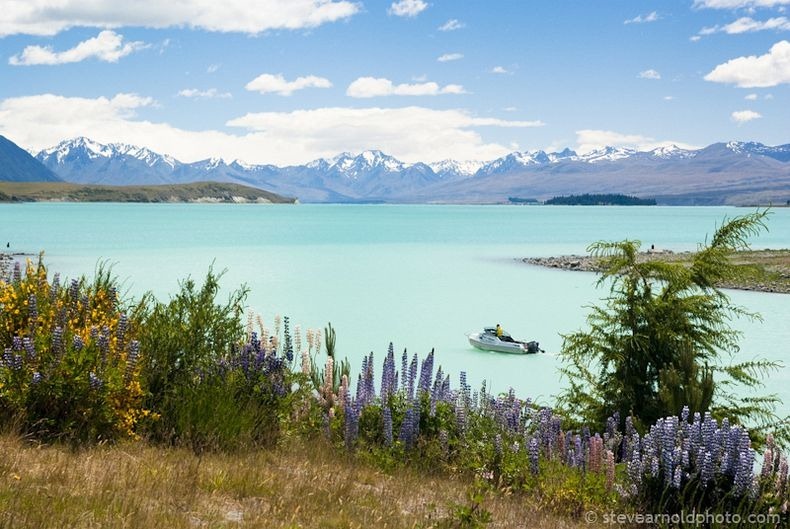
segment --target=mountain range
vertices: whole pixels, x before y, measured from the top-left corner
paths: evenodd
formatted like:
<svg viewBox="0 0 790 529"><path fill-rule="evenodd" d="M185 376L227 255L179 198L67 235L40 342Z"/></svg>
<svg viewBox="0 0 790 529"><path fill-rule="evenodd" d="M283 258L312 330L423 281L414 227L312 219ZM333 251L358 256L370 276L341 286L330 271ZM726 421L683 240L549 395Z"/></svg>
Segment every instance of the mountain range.
<svg viewBox="0 0 790 529"><path fill-rule="evenodd" d="M433 163L406 163L375 149L356 154L345 153L295 166L254 165L214 158L189 163L140 147L123 144L104 144L85 138L75 138L39 152L35 157L46 168L65 181L86 184L127 185L173 184L206 181L238 183L268 190L281 195L298 197L301 202L418 202L473 203L507 202L509 197L544 199L559 195L587 193L621 193L654 198L662 204L727 204L784 203L790 199L790 144L772 147L753 142L716 143L696 151L672 146L643 151L618 147L607 147L582 154L566 149L559 152L530 151L515 152L489 162L447 160Z"/></svg>
<svg viewBox="0 0 790 529"><path fill-rule="evenodd" d="M56 182L61 180L58 176L40 163L27 152L8 139L0 135L0 181L29 182Z"/></svg>

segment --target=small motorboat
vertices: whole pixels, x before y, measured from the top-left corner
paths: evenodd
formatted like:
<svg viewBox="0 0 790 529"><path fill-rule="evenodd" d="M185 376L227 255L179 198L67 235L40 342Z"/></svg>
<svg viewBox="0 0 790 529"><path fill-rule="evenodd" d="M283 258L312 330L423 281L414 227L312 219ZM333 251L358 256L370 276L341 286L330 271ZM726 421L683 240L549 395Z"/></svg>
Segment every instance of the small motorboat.
<svg viewBox="0 0 790 529"><path fill-rule="evenodd" d="M504 332L501 336L497 336L495 327L485 327L483 332L473 333L467 335L470 344L478 349L513 354L534 354L545 351L539 348L539 343L536 341L518 341L513 339L508 333Z"/></svg>

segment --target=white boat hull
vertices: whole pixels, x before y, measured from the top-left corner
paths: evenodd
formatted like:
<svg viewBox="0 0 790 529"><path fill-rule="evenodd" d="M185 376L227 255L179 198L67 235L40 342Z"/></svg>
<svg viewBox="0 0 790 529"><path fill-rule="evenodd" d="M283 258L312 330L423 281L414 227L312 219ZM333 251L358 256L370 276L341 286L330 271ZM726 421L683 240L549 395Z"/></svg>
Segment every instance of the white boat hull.
<svg viewBox="0 0 790 529"><path fill-rule="evenodd" d="M477 349L512 354L534 354L538 352L537 345L532 350L527 343L515 341L511 342L503 341L496 337L488 333L476 333L468 335L469 343Z"/></svg>

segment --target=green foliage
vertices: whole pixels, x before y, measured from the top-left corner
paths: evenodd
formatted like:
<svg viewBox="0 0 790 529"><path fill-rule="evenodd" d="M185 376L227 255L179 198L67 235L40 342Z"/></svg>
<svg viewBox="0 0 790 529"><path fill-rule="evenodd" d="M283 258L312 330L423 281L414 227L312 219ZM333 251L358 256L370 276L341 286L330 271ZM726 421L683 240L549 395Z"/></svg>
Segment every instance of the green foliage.
<svg viewBox="0 0 790 529"><path fill-rule="evenodd" d="M216 302L220 289L219 280L221 276L210 269L202 286L198 287L191 277L180 283L180 291L167 303L155 302L144 317L139 337L142 349L147 353L143 359L142 370L146 392L146 406L159 415L159 420L151 425L151 435L156 440L173 441L184 438L194 439L197 435L193 429L203 430L200 425L210 426L213 414L221 412L238 389L233 382L224 387L227 394L221 397L216 393L222 392L223 386L211 378L218 363L243 342L244 328L240 318L248 290L242 288L230 294L227 302L223 304ZM254 417L238 416L225 414L225 418L230 422L254 421ZM221 432L216 428L210 428L212 436L220 436ZM233 426L227 426L227 432L233 432ZM242 408L238 412L245 415Z"/></svg>
<svg viewBox="0 0 790 529"><path fill-rule="evenodd" d="M732 364L725 363L737 351L740 333L730 327L734 317L759 317L732 304L726 294L716 286L720 281L736 278L742 270L727 258L732 252L748 248L748 239L765 229L766 210L724 221L709 243L701 245L691 264L643 261L638 258L640 246L639 241L596 242L587 249L600 260L603 270L598 285L609 284L610 294L603 307L593 307L588 319L589 329L564 336L562 356L566 366L562 370L570 386L559 398L571 416L588 425L600 427L616 412L622 417L633 416L638 427L650 425L662 416L678 415L685 404L693 412L711 410L717 418L727 417L733 423L750 422L764 427L777 421L772 409L777 401L775 396L744 398L736 394L760 386L763 375L779 367L778 363L759 360Z"/></svg>
<svg viewBox="0 0 790 529"><path fill-rule="evenodd" d="M474 484L467 492L467 503L463 504L456 504L452 506L452 517L444 522L439 524L437 527L451 529L485 529L493 521L491 512L483 507L483 502L490 488L485 482L478 480Z"/></svg>

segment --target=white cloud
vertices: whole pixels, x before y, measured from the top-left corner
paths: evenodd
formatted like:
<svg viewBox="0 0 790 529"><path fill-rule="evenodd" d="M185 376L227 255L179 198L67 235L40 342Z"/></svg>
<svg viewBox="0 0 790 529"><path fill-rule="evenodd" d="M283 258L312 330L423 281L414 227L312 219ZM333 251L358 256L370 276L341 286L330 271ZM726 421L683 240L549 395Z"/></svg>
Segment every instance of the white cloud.
<svg viewBox="0 0 790 529"><path fill-rule="evenodd" d="M746 100L753 101L758 99L758 95L754 93L752 93L747 95L743 98Z"/></svg>
<svg viewBox="0 0 790 529"><path fill-rule="evenodd" d="M211 88L206 90L202 90L191 88L178 91L178 95L182 97L200 99L223 98L232 98L232 94L228 92L220 92L215 88Z"/></svg>
<svg viewBox="0 0 790 529"><path fill-rule="evenodd" d="M700 39L701 41L701 36L697 35L696 35L689 37L689 40L693 42L698 42Z"/></svg>
<svg viewBox="0 0 790 529"><path fill-rule="evenodd" d="M732 112L731 116L731 120L739 124L739 125L757 119L762 118L762 115L760 113L750 110L744 110Z"/></svg>
<svg viewBox="0 0 790 529"><path fill-rule="evenodd" d="M663 97L663 100L668 101L672 101L676 99L674 96L668 95Z"/></svg>
<svg viewBox="0 0 790 529"><path fill-rule="evenodd" d="M731 84L744 88L771 87L790 82L790 41L780 41L773 45L767 54L759 56L751 56L735 58L717 66L703 78L708 81Z"/></svg>
<svg viewBox="0 0 790 529"><path fill-rule="evenodd" d="M608 146L630 148L642 151L647 151L661 147L666 147L674 145L684 149L694 149L698 148L697 146L677 141L658 141L651 137L635 134L624 134L612 131L589 129L576 131L577 138L576 140L577 144L576 151L582 154Z"/></svg>
<svg viewBox="0 0 790 529"><path fill-rule="evenodd" d="M422 0L400 0L392 3L388 11L389 14L404 17L414 17L427 8L428 4Z"/></svg>
<svg viewBox="0 0 790 529"><path fill-rule="evenodd" d="M695 0L694 7L701 8L724 9L756 8L761 7L773 7L785 5L790 5L790 0Z"/></svg>
<svg viewBox="0 0 790 529"><path fill-rule="evenodd" d="M460 53L447 53L449 54L444 54L438 57L437 60L439 62L446 62L458 60L463 59L464 55Z"/></svg>
<svg viewBox="0 0 790 529"><path fill-rule="evenodd" d="M466 27L466 24L462 22L457 19L451 19L438 28L439 31L452 31L464 28Z"/></svg>
<svg viewBox="0 0 790 529"><path fill-rule="evenodd" d="M72 48L61 52L54 51L50 45L45 47L34 45L25 47L21 54L15 55L9 58L9 64L17 66L42 65L55 65L80 62L92 58L106 62L116 62L121 58L148 46L142 42L124 42L124 37L110 30L100 31L97 36L79 43Z"/></svg>
<svg viewBox="0 0 790 529"><path fill-rule="evenodd" d="M511 72L505 68L501 66L496 66L491 69L491 73L498 74L507 74Z"/></svg>
<svg viewBox="0 0 790 529"><path fill-rule="evenodd" d="M329 88L333 85L328 79L311 75L299 77L292 81L288 81L280 74L262 74L257 77L248 83L245 87L248 91L256 91L262 94L273 93L283 96L290 96L295 91L307 88Z"/></svg>
<svg viewBox="0 0 790 529"><path fill-rule="evenodd" d="M172 2L157 0L137 0L120 4L117 0L12 0L4 3L0 14L0 37L14 34L53 35L73 27L95 27L109 29L127 26L139 26L155 28L178 27L188 27L220 32L237 32L254 34L273 29L295 29L316 27L322 24L347 18L360 11L360 4L347 0L230 0L219 2L212 0L180 0Z"/></svg>
<svg viewBox="0 0 790 529"><path fill-rule="evenodd" d="M466 93L461 85L451 84L440 87L436 82L427 82L410 84L406 83L396 85L387 78L360 77L351 83L348 87L346 93L348 96L356 98L366 98L395 95L404 96L430 96L446 94L461 94Z"/></svg>
<svg viewBox="0 0 790 529"><path fill-rule="evenodd" d="M625 20L623 24L644 23L654 22L660 19L656 11L654 11L646 15L639 15L631 19Z"/></svg>
<svg viewBox="0 0 790 529"><path fill-rule="evenodd" d="M653 69L649 69L639 73L638 77L640 78L653 80L657 80L661 79L661 76L659 72Z"/></svg>
<svg viewBox="0 0 790 529"><path fill-rule="evenodd" d="M706 27L699 31L699 35L703 36L717 33L738 34L768 30L785 31L790 30L790 21L786 16L772 18L762 21L755 20L750 17L742 17L728 24L721 26Z"/></svg>
<svg viewBox="0 0 790 529"><path fill-rule="evenodd" d="M212 74L216 72L220 69L221 65L219 64L212 64L207 67L206 72L206 73L211 74Z"/></svg>
<svg viewBox="0 0 790 529"><path fill-rule="evenodd" d="M0 132L26 148L36 151L56 144L66 138L86 136L103 143L120 142L143 146L188 162L215 156L229 160L239 159L254 163L297 164L347 151L356 152L371 148L381 149L405 161L437 161L450 158L490 160L507 154L510 150L502 144L484 140L480 127L525 128L543 126L541 121L517 121L475 116L464 110L437 110L416 106L396 108L322 108L284 112L251 113L227 122L228 126L243 129L237 134L213 130L185 130L166 123L140 119L134 114L137 110L155 105L152 99L132 94L120 94L112 98L75 98L46 94L0 100Z"/></svg>

